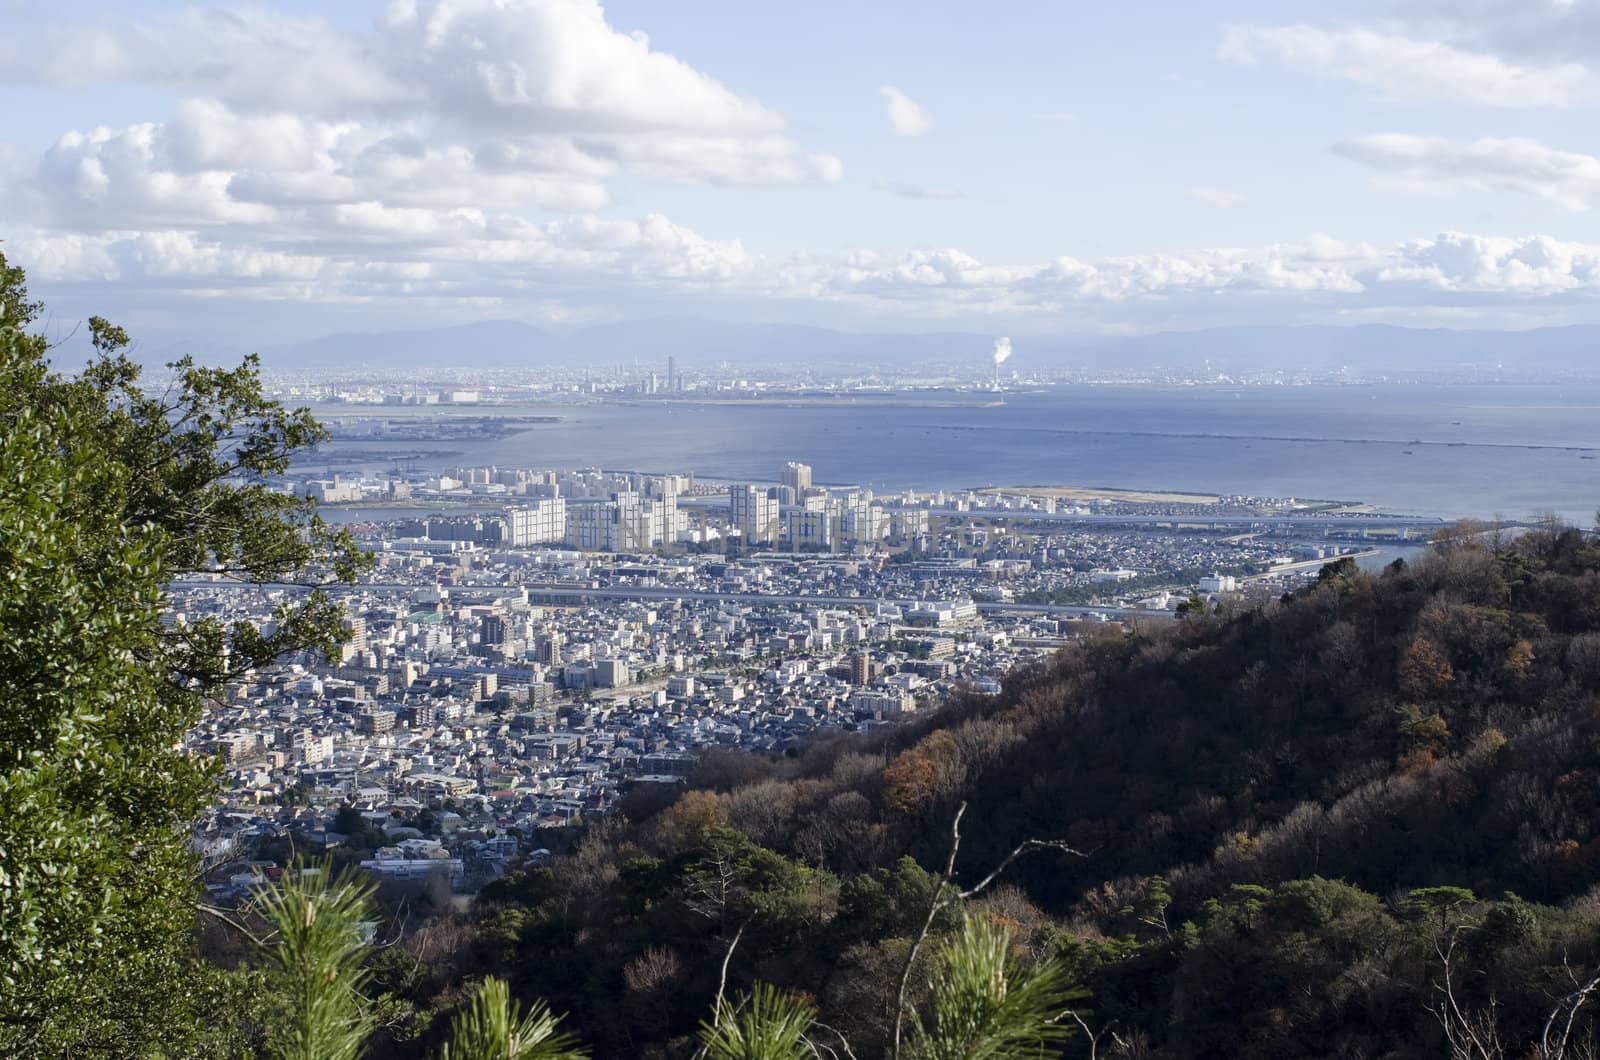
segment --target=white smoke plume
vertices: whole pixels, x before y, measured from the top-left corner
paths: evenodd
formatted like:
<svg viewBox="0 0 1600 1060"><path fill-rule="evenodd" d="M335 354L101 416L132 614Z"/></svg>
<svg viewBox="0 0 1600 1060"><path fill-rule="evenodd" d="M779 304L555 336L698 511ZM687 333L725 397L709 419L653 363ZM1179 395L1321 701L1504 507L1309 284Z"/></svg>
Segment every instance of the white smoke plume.
<svg viewBox="0 0 1600 1060"><path fill-rule="evenodd" d="M1009 337L1000 337L995 341L993 351L993 363L997 367L1004 363L1012 354L1012 347Z"/></svg>

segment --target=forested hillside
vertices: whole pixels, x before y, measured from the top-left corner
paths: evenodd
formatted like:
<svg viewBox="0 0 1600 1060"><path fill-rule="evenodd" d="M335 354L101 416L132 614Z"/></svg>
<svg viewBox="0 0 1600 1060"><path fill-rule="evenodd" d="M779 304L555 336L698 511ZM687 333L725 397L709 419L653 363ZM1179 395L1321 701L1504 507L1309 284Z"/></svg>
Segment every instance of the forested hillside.
<svg viewBox="0 0 1600 1060"><path fill-rule="evenodd" d="M1423 561L1368 577L1346 561L1325 568L1316 585L1263 609L1189 614L1169 628L1092 639L1009 681L1001 697L968 699L884 738L838 740L779 761L714 756L670 806L636 796L629 821L597 825L549 869L513 875L485 892L471 917L431 927L416 960L386 959L381 984L424 1008L446 1005L474 977L491 972L564 1011L600 1055L688 1056L730 948L729 989L760 980L806 995L864 1058L888 1047L905 956L923 926L952 846L952 819L965 803L954 882L971 888L1029 838L1068 844L1025 853L966 907L1011 929L1020 957L1063 961L1086 992L1078 1008L1101 1055L1298 1057L1573 1056L1592 1033L1591 980L1600 964L1600 757L1600 542L1581 531L1550 527L1508 542L1464 528L1444 535ZM383 1047L399 1056L422 1049L426 1035ZM950 907L934 918L934 936L955 928ZM1081 1032L1064 1049L1088 1056L1092 1040ZM908 999L927 989L920 956Z"/></svg>

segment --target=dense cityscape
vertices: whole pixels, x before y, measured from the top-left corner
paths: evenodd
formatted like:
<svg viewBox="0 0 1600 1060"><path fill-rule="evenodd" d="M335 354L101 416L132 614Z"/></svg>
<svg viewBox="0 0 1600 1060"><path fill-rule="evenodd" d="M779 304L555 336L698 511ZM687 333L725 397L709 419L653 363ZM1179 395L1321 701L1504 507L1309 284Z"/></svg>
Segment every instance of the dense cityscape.
<svg viewBox="0 0 1600 1060"><path fill-rule="evenodd" d="M337 659L310 656L233 681L188 742L225 761L223 795L195 832L216 896L242 898L274 868L270 850L352 848L363 867L391 883L469 891L550 851L542 834L609 814L636 785L680 785L703 753L722 749L781 756L830 731L870 732L960 695L996 696L1006 675L1052 655L1070 641L1171 617L1189 606L1266 599L1305 583L1332 557L1369 557L1432 531L1435 520L1380 516L1356 506L1267 498L1129 494L1048 488L875 495L868 489L816 485L809 465L789 461L771 483L718 483L677 475L474 467L448 473L298 480L283 484L348 523L376 565L356 589L341 595L348 637ZM267 621L276 605L302 589L195 580L174 586L173 620ZM433 504L432 514L374 520L399 504Z"/></svg>

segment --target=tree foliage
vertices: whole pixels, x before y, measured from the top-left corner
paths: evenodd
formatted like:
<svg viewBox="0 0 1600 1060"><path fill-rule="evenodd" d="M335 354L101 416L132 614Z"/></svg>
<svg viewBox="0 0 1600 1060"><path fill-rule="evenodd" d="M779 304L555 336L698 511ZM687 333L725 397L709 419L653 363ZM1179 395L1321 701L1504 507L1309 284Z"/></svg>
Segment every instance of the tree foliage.
<svg viewBox="0 0 1600 1060"><path fill-rule="evenodd" d="M822 1055L811 1039L814 1021L814 1008L801 998L782 992L769 984L757 982L747 994L732 1004L718 998L712 1020L702 1025L701 1038L704 1056L710 1060L814 1060Z"/></svg>
<svg viewBox="0 0 1600 1060"><path fill-rule="evenodd" d="M346 874L328 884L328 864L308 867L301 862L276 885L263 886L256 894L256 909L270 927L273 944L267 948L270 984L282 1004L271 1019L266 1052L275 1060L355 1060L374 1025L365 990L370 974L364 964L367 953L366 928L374 914L371 883Z"/></svg>
<svg viewBox="0 0 1600 1060"><path fill-rule="evenodd" d="M543 1002L535 1002L525 1013L511 997L505 980L491 977L484 981L469 1006L455 1017L452 1026L452 1037L440 1054L440 1060L581 1060L588 1055L573 1036L557 1030L560 1020Z"/></svg>
<svg viewBox="0 0 1600 1060"><path fill-rule="evenodd" d="M915 1018L908 1053L915 1060L1027 1060L1069 1037L1076 1027L1067 1022L1069 1005L1086 997L1086 992L1071 987L1061 965L1051 958L1026 968L1010 953L1011 935L1007 929L979 916L967 916L956 934L946 940L936 958L931 985L932 1007L930 1019Z"/></svg>
<svg viewBox="0 0 1600 1060"><path fill-rule="evenodd" d="M296 651L331 647L338 639L337 610L319 593L281 610L270 634L248 623L164 623L165 588L171 580L204 571L254 582L352 577L364 561L348 538L325 527L306 503L271 489L267 477L285 471L292 453L322 437L308 414L286 410L263 396L255 359L229 371L179 361L160 389L145 391L122 330L97 317L88 323L95 356L76 376L54 370L47 341L33 332L43 308L28 296L22 271L0 257L0 631L0 949L0 1051L13 1055L187 1053L219 1055L233 1048L208 1016L228 995L226 981L194 959L195 874L185 832L214 792L213 763L182 751L181 738L199 717L205 697L228 675Z"/></svg>

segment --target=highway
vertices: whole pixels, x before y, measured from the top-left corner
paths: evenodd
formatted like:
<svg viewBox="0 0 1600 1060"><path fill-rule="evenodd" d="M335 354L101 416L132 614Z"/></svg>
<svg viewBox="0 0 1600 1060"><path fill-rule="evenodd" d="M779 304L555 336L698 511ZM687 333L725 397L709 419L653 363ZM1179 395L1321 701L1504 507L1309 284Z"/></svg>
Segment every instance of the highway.
<svg viewBox="0 0 1600 1060"><path fill-rule="evenodd" d="M822 607L864 607L881 602L904 608L930 602L925 600L796 594L770 594L687 589L668 586L611 586L596 588L580 588L529 584L523 585L454 587L466 593L482 590L515 590L526 587L531 602L555 606L575 605L590 600L660 601L671 600L692 600L741 603L752 606L803 605ZM976 606L980 613L1037 613L1068 617L1102 614L1111 617L1163 617L1164 613L1133 609L1090 606L979 602ZM171 589L253 590L259 587L247 583L183 580L171 583ZM354 591L411 592L434 587L399 583L367 583ZM272 584L258 588L306 591L304 586ZM336 593L352 591L345 586L333 586L328 591Z"/></svg>
<svg viewBox="0 0 1600 1060"><path fill-rule="evenodd" d="M886 510L924 512L932 518L961 520L980 519L1110 526L1181 526L1217 529L1227 527L1262 527L1289 528L1310 531L1364 531L1413 527L1436 528L1448 525L1449 521L1436 516L1376 515L1337 516L1322 514L1288 515L1269 515L1245 513L1165 515L1155 514L1051 513L989 509L977 509L961 512L948 509L885 505ZM700 509L726 509L726 500L713 497L680 498L679 506Z"/></svg>

